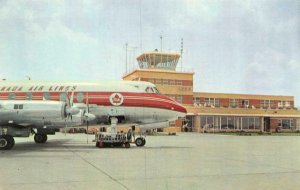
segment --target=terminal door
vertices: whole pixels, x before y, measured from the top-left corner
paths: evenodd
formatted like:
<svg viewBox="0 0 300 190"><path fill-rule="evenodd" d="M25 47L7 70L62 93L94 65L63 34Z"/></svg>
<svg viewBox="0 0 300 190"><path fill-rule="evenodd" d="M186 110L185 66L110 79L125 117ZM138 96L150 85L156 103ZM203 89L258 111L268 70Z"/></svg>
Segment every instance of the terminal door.
<svg viewBox="0 0 300 190"><path fill-rule="evenodd" d="M270 117L264 117L264 131L269 132L270 132Z"/></svg>

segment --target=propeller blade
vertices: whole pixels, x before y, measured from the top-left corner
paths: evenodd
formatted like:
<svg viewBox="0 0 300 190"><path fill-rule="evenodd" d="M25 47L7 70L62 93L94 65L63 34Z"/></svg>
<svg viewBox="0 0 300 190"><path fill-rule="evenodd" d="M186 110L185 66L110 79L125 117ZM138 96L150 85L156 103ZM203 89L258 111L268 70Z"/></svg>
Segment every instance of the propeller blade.
<svg viewBox="0 0 300 190"><path fill-rule="evenodd" d="M74 89L73 89L71 94L70 101L70 105L72 108L74 101Z"/></svg>
<svg viewBox="0 0 300 190"><path fill-rule="evenodd" d="M72 89L72 92L70 97L69 94L66 90L66 100L65 100L67 104L67 109L68 107L67 112L68 110L67 118L69 119L70 117L72 121L72 116L73 114L77 114L79 111L78 109L73 107L74 99L74 89Z"/></svg>
<svg viewBox="0 0 300 190"><path fill-rule="evenodd" d="M89 97L87 92L86 97L86 112L89 113Z"/></svg>
<svg viewBox="0 0 300 190"><path fill-rule="evenodd" d="M87 145L88 143L88 131L89 125L89 121L86 121L86 126L87 130L86 128L87 133L86 131L87 137Z"/></svg>
<svg viewBox="0 0 300 190"><path fill-rule="evenodd" d="M86 110L85 114L86 120L87 136L87 145L88 143L88 131L89 123L88 119L89 111L89 101L88 92L86 95Z"/></svg>

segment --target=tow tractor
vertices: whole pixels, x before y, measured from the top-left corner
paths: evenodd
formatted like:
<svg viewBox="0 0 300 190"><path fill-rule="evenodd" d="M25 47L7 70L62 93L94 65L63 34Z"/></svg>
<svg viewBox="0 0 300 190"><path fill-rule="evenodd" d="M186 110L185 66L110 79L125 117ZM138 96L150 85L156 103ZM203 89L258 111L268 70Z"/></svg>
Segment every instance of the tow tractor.
<svg viewBox="0 0 300 190"><path fill-rule="evenodd" d="M130 143L135 143L137 147L138 146L144 146L146 142L145 138L144 137L140 135L140 136L136 138L134 137L134 133L132 129L129 129L127 133L119 132L117 132L117 128L116 128L118 120L115 117L111 118L111 128L110 132L99 132L95 134L95 137L96 147L102 148L107 147L121 147L130 148Z"/></svg>

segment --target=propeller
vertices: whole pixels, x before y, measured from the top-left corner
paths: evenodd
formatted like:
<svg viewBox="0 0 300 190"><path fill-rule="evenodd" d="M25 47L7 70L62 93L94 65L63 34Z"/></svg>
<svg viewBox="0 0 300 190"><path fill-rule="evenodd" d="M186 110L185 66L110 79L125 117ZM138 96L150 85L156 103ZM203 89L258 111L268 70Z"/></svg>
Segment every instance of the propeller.
<svg viewBox="0 0 300 190"><path fill-rule="evenodd" d="M95 115L88 112L90 111L89 108L89 97L87 92L86 97L86 107L84 115L84 119L86 123L87 139L87 144L88 142L88 133L89 125L89 121L91 121L95 119Z"/></svg>
<svg viewBox="0 0 300 190"><path fill-rule="evenodd" d="M71 96L70 99L67 92L66 95L66 104L67 104L66 108L66 112L67 118L71 118L72 121L72 115L74 115L78 114L80 110L77 108L73 106L74 98L74 90L72 90Z"/></svg>
<svg viewBox="0 0 300 190"><path fill-rule="evenodd" d="M86 95L86 110L84 115L86 123L86 127L87 139L87 145L88 143L88 132L89 122L88 118L89 110L89 101L88 92Z"/></svg>

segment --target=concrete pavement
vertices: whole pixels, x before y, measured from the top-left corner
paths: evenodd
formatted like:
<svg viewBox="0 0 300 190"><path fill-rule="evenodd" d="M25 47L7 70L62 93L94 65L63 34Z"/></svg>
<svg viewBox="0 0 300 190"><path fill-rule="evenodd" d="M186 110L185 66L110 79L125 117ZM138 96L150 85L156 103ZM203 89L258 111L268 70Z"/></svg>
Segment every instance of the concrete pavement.
<svg viewBox="0 0 300 190"><path fill-rule="evenodd" d="M89 135L90 144L86 144L86 134L65 134L58 133L54 136L49 136L47 144L34 144L33 137L27 138L16 138L16 145L12 151L0 151L0 190L17 189L46 189L70 189L74 190L79 189L170 189L253 189L300 189L300 136L283 137L275 136L232 136L208 134L186 133L180 133L176 136L150 136L146 137L147 142L145 147L137 147L133 144L130 149L120 148L106 148L102 149L96 148L92 142L93 135Z"/></svg>

